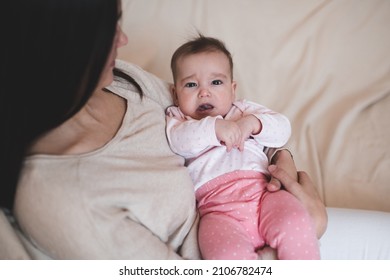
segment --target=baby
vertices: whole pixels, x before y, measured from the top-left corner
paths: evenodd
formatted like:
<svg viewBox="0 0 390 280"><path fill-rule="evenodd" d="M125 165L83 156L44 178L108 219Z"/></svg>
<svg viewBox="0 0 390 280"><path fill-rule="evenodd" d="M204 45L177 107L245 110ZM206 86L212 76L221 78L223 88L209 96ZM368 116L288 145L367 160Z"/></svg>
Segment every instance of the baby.
<svg viewBox="0 0 390 280"><path fill-rule="evenodd" d="M303 206L295 197L285 190L271 192L267 191L269 176L267 169L269 163L263 147L280 147L286 144L291 134L290 122L285 116L256 103L243 100L236 100L235 92L237 83L233 81L233 64L231 54L219 39L200 36L184 44L175 51L171 62L174 84L172 89L175 105L167 109L167 137L173 151L186 159L186 165L194 183L196 199L200 215L199 234L199 246L204 259L258 259L263 257L261 249L267 245L277 250L277 259L320 259L318 242L313 222Z"/></svg>

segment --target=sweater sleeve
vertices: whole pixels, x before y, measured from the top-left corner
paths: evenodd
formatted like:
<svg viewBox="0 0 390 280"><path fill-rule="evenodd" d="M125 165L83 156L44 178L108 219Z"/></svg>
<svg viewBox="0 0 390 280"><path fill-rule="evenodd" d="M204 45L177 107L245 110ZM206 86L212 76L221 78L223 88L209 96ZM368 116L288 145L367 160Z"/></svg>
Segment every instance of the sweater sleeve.
<svg viewBox="0 0 390 280"><path fill-rule="evenodd" d="M209 149L216 146L221 146L221 144L216 137L215 128L215 119L222 118L221 116L213 117L207 117L200 120L196 120L183 115L179 108L173 106L168 108L166 113L167 125L166 129L168 141L172 150L176 153L186 158L192 158L197 156Z"/></svg>
<svg viewBox="0 0 390 280"><path fill-rule="evenodd" d="M123 221L122 229L124 229L128 233L124 236L122 231L121 235L114 233L110 235L116 237L106 241L108 244L112 244L106 249L110 251L105 253L109 255L112 251L113 257L118 252L126 251L127 252L125 256L121 256L122 258L135 259L182 259L182 257L167 244L156 236L147 228L130 217ZM123 250L123 246L128 246L127 250Z"/></svg>

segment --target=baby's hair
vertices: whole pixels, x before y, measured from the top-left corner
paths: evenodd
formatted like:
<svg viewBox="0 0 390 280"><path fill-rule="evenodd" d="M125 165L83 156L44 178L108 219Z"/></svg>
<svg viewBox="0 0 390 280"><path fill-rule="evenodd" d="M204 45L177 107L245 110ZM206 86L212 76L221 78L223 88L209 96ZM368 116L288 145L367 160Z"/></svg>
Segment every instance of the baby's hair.
<svg viewBox="0 0 390 280"><path fill-rule="evenodd" d="M196 37L180 46L174 53L171 59L171 67L174 83L176 78L177 72L177 61L181 58L189 55L201 53L206 52L221 52L225 54L229 61L230 68L231 74L231 79L233 79L233 62L231 54L228 50L223 42L215 38L203 36L201 33L198 33L197 37Z"/></svg>

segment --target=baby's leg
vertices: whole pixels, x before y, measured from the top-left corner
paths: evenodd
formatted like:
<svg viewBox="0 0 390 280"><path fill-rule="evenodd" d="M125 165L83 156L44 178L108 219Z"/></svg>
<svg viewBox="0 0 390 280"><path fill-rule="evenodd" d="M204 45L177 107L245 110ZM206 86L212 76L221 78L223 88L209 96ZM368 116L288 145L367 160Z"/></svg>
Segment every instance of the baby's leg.
<svg viewBox="0 0 390 280"><path fill-rule="evenodd" d="M204 259L221 260L227 260L238 259L242 260L251 259L257 259L258 257L250 236L242 224L241 224L235 219L220 213L211 212L203 216L200 221L198 235L200 251Z"/></svg>
<svg viewBox="0 0 390 280"><path fill-rule="evenodd" d="M320 257L318 240L317 239L314 224L306 210L296 198L286 191L283 190L264 194L261 204L260 225L260 233L264 238L266 243L277 250L278 259L319 259Z"/></svg>

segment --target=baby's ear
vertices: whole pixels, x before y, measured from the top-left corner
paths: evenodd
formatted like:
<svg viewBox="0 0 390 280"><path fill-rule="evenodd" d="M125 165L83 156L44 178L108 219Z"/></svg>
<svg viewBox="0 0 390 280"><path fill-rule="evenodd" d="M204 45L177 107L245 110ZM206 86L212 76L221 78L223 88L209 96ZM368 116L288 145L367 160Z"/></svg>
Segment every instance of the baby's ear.
<svg viewBox="0 0 390 280"><path fill-rule="evenodd" d="M231 84L232 88L232 91L234 99L236 98L236 91L237 85L236 81L232 81L232 86Z"/></svg>
<svg viewBox="0 0 390 280"><path fill-rule="evenodd" d="M178 106L178 101L177 94L174 84L170 84L170 90L174 105Z"/></svg>

